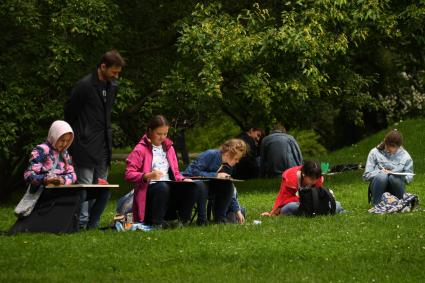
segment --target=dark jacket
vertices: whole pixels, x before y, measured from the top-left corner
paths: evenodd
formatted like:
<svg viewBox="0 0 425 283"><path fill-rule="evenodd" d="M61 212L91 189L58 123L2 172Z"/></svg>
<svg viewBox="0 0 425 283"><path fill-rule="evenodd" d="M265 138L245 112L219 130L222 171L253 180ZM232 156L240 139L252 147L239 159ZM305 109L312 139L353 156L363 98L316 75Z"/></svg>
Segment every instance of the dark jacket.
<svg viewBox="0 0 425 283"><path fill-rule="evenodd" d="M109 164L112 152L112 138L111 115L112 109L117 91L117 86L116 82L107 82L99 81L96 70L79 80L72 91L70 97L65 106L65 119L71 126L74 132L74 141L69 150L76 166L94 167L102 165L106 155L108 165Z"/></svg>
<svg viewBox="0 0 425 283"><path fill-rule="evenodd" d="M280 177L283 171L296 166L302 165L303 160L301 151L294 137L285 133L278 131L274 131L262 140L260 151L260 174L264 177Z"/></svg>
<svg viewBox="0 0 425 283"><path fill-rule="evenodd" d="M245 156L241 158L241 159L234 167L232 177L238 179L246 179L257 178L259 174L259 166L257 162L257 158L259 155L257 146L255 140L246 133L242 133L238 138L243 140L247 145L247 152Z"/></svg>

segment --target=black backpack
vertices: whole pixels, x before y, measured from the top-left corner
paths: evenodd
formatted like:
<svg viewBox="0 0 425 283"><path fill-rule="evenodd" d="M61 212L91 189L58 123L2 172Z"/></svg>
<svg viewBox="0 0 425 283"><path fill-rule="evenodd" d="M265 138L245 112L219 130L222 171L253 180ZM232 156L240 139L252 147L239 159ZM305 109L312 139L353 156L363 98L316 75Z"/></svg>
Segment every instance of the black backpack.
<svg viewBox="0 0 425 283"><path fill-rule="evenodd" d="M319 187L321 188L311 187L313 188L300 188L299 191L300 205L296 214L300 216L309 216L322 215L335 214L336 208L336 204L335 199L331 192L326 188Z"/></svg>

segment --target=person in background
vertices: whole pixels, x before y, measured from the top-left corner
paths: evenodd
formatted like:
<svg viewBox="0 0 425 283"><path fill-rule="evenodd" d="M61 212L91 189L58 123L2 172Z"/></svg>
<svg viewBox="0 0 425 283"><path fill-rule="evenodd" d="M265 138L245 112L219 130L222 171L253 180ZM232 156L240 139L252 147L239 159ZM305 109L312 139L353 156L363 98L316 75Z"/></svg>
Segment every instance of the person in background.
<svg viewBox="0 0 425 283"><path fill-rule="evenodd" d="M183 173L184 176L191 177L212 177L218 179L211 179L205 182L195 182L198 188L199 197L197 201L198 214L197 221L197 225L208 225L207 214L207 201L211 201L213 204L214 223L227 223L227 217L229 212L233 212L238 222L245 223L245 217L237 199L236 188L230 178L232 172L232 168L246 153L247 147L244 141L240 139L230 139L222 144L220 149L210 149L202 153L194 160L190 164Z"/></svg>
<svg viewBox="0 0 425 283"><path fill-rule="evenodd" d="M184 166L188 165L190 161L189 159L189 155L186 144L186 130L189 126L188 120L184 119L181 123L178 119L174 118L172 122L173 127L175 130L173 138L174 142L174 147L176 151L177 152L175 153L180 152L181 156L181 160Z"/></svg>
<svg viewBox="0 0 425 283"><path fill-rule="evenodd" d="M183 225L189 223L194 205L197 198L197 190L193 181L189 178L185 178L179 171L176 154L171 141L167 136L170 125L163 115L157 115L150 120L145 134L129 155L126 161L125 180L136 184L133 199L133 219L134 223L143 223L161 229L170 227L168 220L179 219Z"/></svg>
<svg viewBox="0 0 425 283"><path fill-rule="evenodd" d="M388 192L400 199L402 199L405 192L405 185L413 181L413 161L410 155L403 147L403 138L401 133L396 130L390 130L385 136L383 141L376 147L370 151L366 162L365 171L363 175L363 180L370 182L370 190L372 197L372 204L375 205L379 203L384 192ZM411 173L407 175L394 175L394 173Z"/></svg>
<svg viewBox="0 0 425 283"><path fill-rule="evenodd" d="M263 177L280 177L285 170L292 167L302 165L303 160L300 148L294 137L286 133L286 130L282 124L278 123L272 132L262 140L260 150L260 175Z"/></svg>
<svg viewBox="0 0 425 283"><path fill-rule="evenodd" d="M246 179L257 178L259 175L259 166L257 160L259 153L259 141L263 131L259 128L252 127L246 131L241 134L238 138L244 141L247 145L247 151L246 155L242 157L240 161L234 166L233 170L232 177L236 179Z"/></svg>
<svg viewBox="0 0 425 283"><path fill-rule="evenodd" d="M83 184L97 184L99 179L106 180L108 175L108 167L110 163L112 152L112 134L111 119L112 107L114 103L117 92L118 86L116 81L125 65L125 61L117 51L112 50L103 54L97 67L93 72L87 75L78 81L74 87L64 109L65 115L65 119L72 127L75 134L75 138L74 142L70 148L70 152L74 160L78 183ZM97 193L97 195L90 203L85 201L82 204L80 219L80 228L97 228L103 210L94 212L94 210L104 209L110 196L110 191L107 189L100 189L95 191L91 190L90 194Z"/></svg>

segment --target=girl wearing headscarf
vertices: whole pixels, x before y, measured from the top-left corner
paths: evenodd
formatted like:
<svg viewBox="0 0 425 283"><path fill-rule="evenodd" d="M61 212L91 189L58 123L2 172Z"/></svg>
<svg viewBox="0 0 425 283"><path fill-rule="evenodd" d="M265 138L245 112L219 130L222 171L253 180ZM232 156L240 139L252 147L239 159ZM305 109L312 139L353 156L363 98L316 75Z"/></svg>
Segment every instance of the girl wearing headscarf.
<svg viewBox="0 0 425 283"><path fill-rule="evenodd" d="M67 150L73 140L74 135L72 129L68 123L64 121L58 120L53 122L48 133L47 140L43 143L38 145L32 150L28 166L24 173L25 180L28 184L31 183L34 191L41 185L47 186L50 185L68 185L76 182L76 175L73 168L71 158Z"/></svg>

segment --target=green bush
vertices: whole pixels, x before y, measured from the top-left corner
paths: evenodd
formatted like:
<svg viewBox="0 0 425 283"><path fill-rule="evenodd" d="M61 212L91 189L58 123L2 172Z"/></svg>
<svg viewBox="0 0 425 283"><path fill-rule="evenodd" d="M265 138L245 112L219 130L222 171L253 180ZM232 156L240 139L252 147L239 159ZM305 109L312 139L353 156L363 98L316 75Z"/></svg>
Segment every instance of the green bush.
<svg viewBox="0 0 425 283"><path fill-rule="evenodd" d="M326 154L327 151L323 144L320 141L320 136L313 130L295 130L290 132L290 134L294 136L298 143L301 149L304 159L322 155Z"/></svg>
<svg viewBox="0 0 425 283"><path fill-rule="evenodd" d="M187 147L190 152L201 152L213 148L217 148L225 141L230 138L236 137L241 131L239 127L235 125L233 121L226 116L220 116L215 119L210 121L203 125L198 126L188 131L186 135L187 143Z"/></svg>

